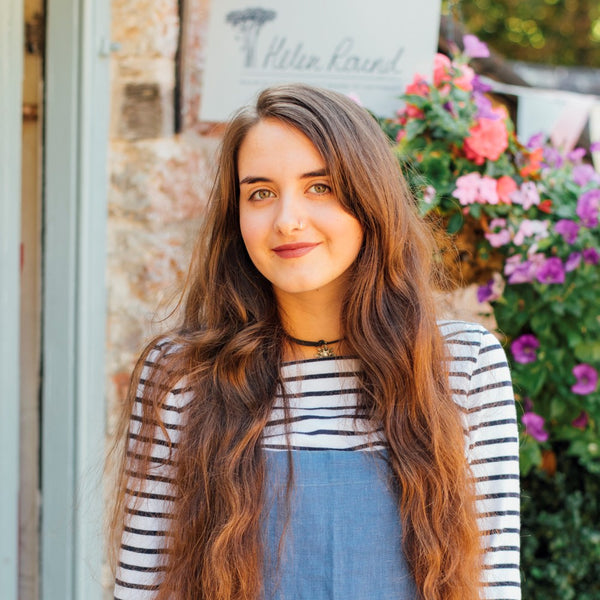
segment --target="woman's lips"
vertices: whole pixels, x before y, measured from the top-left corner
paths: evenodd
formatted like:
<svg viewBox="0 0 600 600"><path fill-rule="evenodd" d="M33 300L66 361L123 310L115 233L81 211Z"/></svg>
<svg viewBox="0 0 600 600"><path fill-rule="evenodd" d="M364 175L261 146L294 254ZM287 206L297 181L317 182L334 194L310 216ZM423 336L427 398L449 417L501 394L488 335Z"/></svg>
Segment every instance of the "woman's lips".
<svg viewBox="0 0 600 600"><path fill-rule="evenodd" d="M286 244L276 247L272 249L280 258L295 258L303 256L307 254L314 248L320 244L318 243L293 243L291 244Z"/></svg>

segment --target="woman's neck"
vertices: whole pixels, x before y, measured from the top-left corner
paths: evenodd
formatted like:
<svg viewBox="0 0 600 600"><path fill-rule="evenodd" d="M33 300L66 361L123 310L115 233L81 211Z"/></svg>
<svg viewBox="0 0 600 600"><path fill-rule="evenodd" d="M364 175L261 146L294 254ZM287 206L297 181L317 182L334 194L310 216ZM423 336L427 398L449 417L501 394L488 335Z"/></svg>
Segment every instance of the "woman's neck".
<svg viewBox="0 0 600 600"><path fill-rule="evenodd" d="M341 322L341 299L316 292L308 294L277 294L277 299L283 326L287 334L294 338L308 342L317 342L323 340L330 342L344 337ZM287 361L302 358L311 358L317 356L317 348L296 343L290 341L289 347L284 354ZM340 343L331 346L332 351L336 354L340 354Z"/></svg>

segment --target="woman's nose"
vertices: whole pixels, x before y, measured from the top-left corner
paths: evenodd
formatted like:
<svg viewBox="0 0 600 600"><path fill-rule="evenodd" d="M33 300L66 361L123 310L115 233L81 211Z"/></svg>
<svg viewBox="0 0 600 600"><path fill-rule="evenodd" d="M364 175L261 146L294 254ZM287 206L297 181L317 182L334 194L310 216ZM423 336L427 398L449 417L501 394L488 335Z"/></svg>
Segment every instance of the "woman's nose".
<svg viewBox="0 0 600 600"><path fill-rule="evenodd" d="M278 209L274 223L275 230L284 235L288 236L304 229L305 225L305 220L302 215L301 202L291 194L281 195L278 205Z"/></svg>

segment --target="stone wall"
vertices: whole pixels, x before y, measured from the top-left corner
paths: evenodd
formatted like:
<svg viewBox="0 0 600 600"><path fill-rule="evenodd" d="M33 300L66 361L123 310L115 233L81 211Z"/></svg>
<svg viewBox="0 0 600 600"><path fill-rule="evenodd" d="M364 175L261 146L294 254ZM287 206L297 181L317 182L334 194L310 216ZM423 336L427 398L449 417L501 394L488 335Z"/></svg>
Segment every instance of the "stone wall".
<svg viewBox="0 0 600 600"><path fill-rule="evenodd" d="M185 1L184 27L180 29L180 6L176 0L114 0L112 4L112 41L118 45L111 62L111 121L110 125L107 263L107 283L108 287L106 361L108 421L108 444L111 443L119 408L125 397L130 374L137 356L148 338L168 327L169 321L163 321L182 286L195 237L203 215L212 176L213 159L219 140L219 127L200 123L197 117L200 95L203 38L207 21L208 0ZM110 597L110 575L105 573L106 597ZM178 122L181 130L174 131Z"/></svg>

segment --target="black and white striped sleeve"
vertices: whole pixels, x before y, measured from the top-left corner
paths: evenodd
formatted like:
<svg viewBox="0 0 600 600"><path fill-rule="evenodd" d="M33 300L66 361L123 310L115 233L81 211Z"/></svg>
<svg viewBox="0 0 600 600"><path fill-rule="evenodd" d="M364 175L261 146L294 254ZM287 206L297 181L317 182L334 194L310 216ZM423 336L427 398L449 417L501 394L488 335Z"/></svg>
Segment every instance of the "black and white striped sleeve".
<svg viewBox="0 0 600 600"><path fill-rule="evenodd" d="M182 414L189 399L188 394L179 384L168 394L161 408L160 416L166 435L157 423L151 438L140 438L144 385L154 367L158 351L152 351L142 372L130 421L127 446L128 466L127 471L128 481L125 502L125 520L115 581L114 600L150 600L154 598L160 582L168 551L169 532L175 494L173 483L175 472L175 455L181 428ZM140 454L150 455L150 472L144 477L137 472Z"/></svg>
<svg viewBox="0 0 600 600"><path fill-rule="evenodd" d="M465 414L467 455L476 484L478 520L484 548L483 593L484 600L521 600L519 563L520 549L520 502L518 433L512 384L505 353L495 336L480 326L462 323L453 332L448 341L454 358L450 378L457 403L461 406Z"/></svg>

